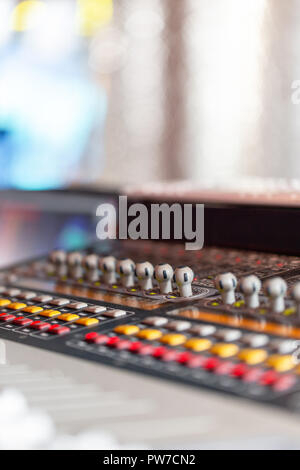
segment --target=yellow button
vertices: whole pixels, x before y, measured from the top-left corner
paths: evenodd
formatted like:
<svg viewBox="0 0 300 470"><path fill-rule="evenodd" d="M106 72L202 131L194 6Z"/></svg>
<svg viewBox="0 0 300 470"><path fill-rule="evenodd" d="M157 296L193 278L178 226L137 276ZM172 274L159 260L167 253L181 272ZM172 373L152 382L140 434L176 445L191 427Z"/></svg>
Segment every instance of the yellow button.
<svg viewBox="0 0 300 470"><path fill-rule="evenodd" d="M52 309L48 310L45 310L39 314L42 316L50 318L55 317L56 317L61 314L61 312L57 310L53 310Z"/></svg>
<svg viewBox="0 0 300 470"><path fill-rule="evenodd" d="M7 308L16 310L24 308L27 306L25 303L15 302L11 303L7 306Z"/></svg>
<svg viewBox="0 0 300 470"><path fill-rule="evenodd" d="M42 311L44 310L40 307L36 306L29 306L25 308L24 307L23 311L29 313L37 313Z"/></svg>
<svg viewBox="0 0 300 470"><path fill-rule="evenodd" d="M79 319L80 318L79 315L67 313L63 314L62 314L57 317L58 320L67 321L67 322Z"/></svg>
<svg viewBox="0 0 300 470"><path fill-rule="evenodd" d="M0 299L0 307L4 307L10 304L12 302L8 299Z"/></svg>
<svg viewBox="0 0 300 470"><path fill-rule="evenodd" d="M243 349L238 355L239 359L240 359L250 365L254 365L264 361L265 360L267 356L267 352L265 350L261 349Z"/></svg>
<svg viewBox="0 0 300 470"><path fill-rule="evenodd" d="M212 344L210 340L207 339L191 338L183 345L187 348L196 351L203 351L210 348Z"/></svg>
<svg viewBox="0 0 300 470"><path fill-rule="evenodd" d="M292 308L288 308L283 312L285 316L288 316L294 314L296 311L295 307L290 307Z"/></svg>
<svg viewBox="0 0 300 470"><path fill-rule="evenodd" d="M289 370L295 367L297 364L293 356L291 355L281 355L277 354L269 357L267 361L267 365L273 368L278 372L284 372Z"/></svg>
<svg viewBox="0 0 300 470"><path fill-rule="evenodd" d="M91 326L96 324L99 323L99 320L95 318L85 317L83 317L76 321L76 324L79 324L85 326Z"/></svg>
<svg viewBox="0 0 300 470"><path fill-rule="evenodd" d="M233 306L239 308L243 306L245 303L243 300L238 300L240 301L236 301L233 305L235 305Z"/></svg>
<svg viewBox="0 0 300 470"><path fill-rule="evenodd" d="M173 346L176 346L181 344L185 342L187 338L184 335L180 334L170 334L172 333L161 336L163 337L159 340L163 343L166 344Z"/></svg>
<svg viewBox="0 0 300 470"><path fill-rule="evenodd" d="M162 335L161 331L160 331L156 329L142 329L137 335L139 338L149 340L154 340L159 339Z"/></svg>
<svg viewBox="0 0 300 470"><path fill-rule="evenodd" d="M137 334L139 331L139 327L135 325L120 325L114 328L114 330L115 332L120 334L127 335Z"/></svg>
<svg viewBox="0 0 300 470"><path fill-rule="evenodd" d="M238 346L232 343L216 343L216 344L212 346L211 350L210 350L212 353L224 358L232 356L236 354L237 354L238 350L239 350Z"/></svg>

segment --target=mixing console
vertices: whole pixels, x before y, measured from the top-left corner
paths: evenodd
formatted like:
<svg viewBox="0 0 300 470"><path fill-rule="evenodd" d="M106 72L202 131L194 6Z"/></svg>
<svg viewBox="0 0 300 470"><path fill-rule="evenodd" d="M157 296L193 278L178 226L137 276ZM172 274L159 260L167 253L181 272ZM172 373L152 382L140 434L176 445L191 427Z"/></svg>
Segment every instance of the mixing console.
<svg viewBox="0 0 300 470"><path fill-rule="evenodd" d="M215 247L208 247L196 252L184 250L184 246L169 242L124 241L120 242L99 243L87 250L68 253L58 249L45 257L9 267L1 272L0 301L0 337L88 360L95 361L189 384L208 388L263 402L300 410L300 257L277 255Z"/></svg>

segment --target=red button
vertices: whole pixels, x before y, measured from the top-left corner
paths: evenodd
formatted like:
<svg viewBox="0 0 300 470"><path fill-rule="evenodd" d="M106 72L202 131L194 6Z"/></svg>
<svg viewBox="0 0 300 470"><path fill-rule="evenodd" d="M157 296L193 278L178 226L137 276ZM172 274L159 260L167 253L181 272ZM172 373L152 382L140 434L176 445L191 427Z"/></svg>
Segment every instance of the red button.
<svg viewBox="0 0 300 470"><path fill-rule="evenodd" d="M85 335L85 341L89 343L104 344L108 341L109 337L108 336L99 334L95 332L90 332Z"/></svg>
<svg viewBox="0 0 300 470"><path fill-rule="evenodd" d="M231 375L239 378L244 376L249 369L245 364L235 364L231 371Z"/></svg>
<svg viewBox="0 0 300 470"><path fill-rule="evenodd" d="M181 354L177 352L179 351L169 350L162 355L161 360L165 362L169 362L177 360L179 354Z"/></svg>
<svg viewBox="0 0 300 470"><path fill-rule="evenodd" d="M151 345L145 344L140 347L137 352L138 352L139 355L143 355L143 356L152 354L154 347Z"/></svg>
<svg viewBox="0 0 300 470"><path fill-rule="evenodd" d="M205 360L203 364L203 367L208 370L213 370L220 364L220 360L216 358L209 358Z"/></svg>
<svg viewBox="0 0 300 470"><path fill-rule="evenodd" d="M176 361L179 363L184 364L189 361L194 357L194 354L187 352L182 352L177 355Z"/></svg>
<svg viewBox="0 0 300 470"><path fill-rule="evenodd" d="M289 374L280 376L273 386L274 390L279 391L285 391L289 389L295 384L296 380L295 376L294 376L290 374L288 375Z"/></svg>
<svg viewBox="0 0 300 470"><path fill-rule="evenodd" d="M120 340L120 341L116 343L115 348L116 346L116 349L122 350L129 349L131 344L133 343L129 340L125 340L124 338L124 340Z"/></svg>
<svg viewBox="0 0 300 470"><path fill-rule="evenodd" d="M120 340L120 338L116 336L111 336L113 337L108 337L108 339L106 343L106 345L110 347L114 347Z"/></svg>
<svg viewBox="0 0 300 470"><path fill-rule="evenodd" d="M99 334L95 339L93 342L97 344L106 344L109 338L107 335Z"/></svg>
<svg viewBox="0 0 300 470"><path fill-rule="evenodd" d="M141 348L142 344L142 343L138 341L133 341L135 342L131 342L131 344L129 348L130 352L136 353Z"/></svg>
<svg viewBox="0 0 300 470"><path fill-rule="evenodd" d="M94 342L94 340L100 335L96 332L90 332L85 335L85 341L88 342Z"/></svg>
<svg viewBox="0 0 300 470"><path fill-rule="evenodd" d="M215 368L214 373L218 375L226 375L230 374L234 366L233 362L225 361L223 362L222 362Z"/></svg>
<svg viewBox="0 0 300 470"><path fill-rule="evenodd" d="M167 348L162 346L159 346L155 348L154 349L152 353L153 357L158 358L160 358L167 350Z"/></svg>
<svg viewBox="0 0 300 470"><path fill-rule="evenodd" d="M263 370L259 368L250 368L245 374L243 377L243 381L249 383L258 381L261 376L263 372Z"/></svg>
<svg viewBox="0 0 300 470"><path fill-rule="evenodd" d="M27 326L31 324L32 322L33 324L33 320L23 317L16 317L13 321L14 324L21 326Z"/></svg>
<svg viewBox="0 0 300 470"><path fill-rule="evenodd" d="M34 321L30 326L30 328L38 330L48 330L50 328L51 324L46 322L38 321Z"/></svg>
<svg viewBox="0 0 300 470"><path fill-rule="evenodd" d="M56 324L53 325L52 324L48 331L52 334L62 335L67 333L70 332L70 328Z"/></svg>
<svg viewBox="0 0 300 470"><path fill-rule="evenodd" d="M1 314L0 315L0 321L7 322L14 320L17 317L14 315L3 313Z"/></svg>
<svg viewBox="0 0 300 470"><path fill-rule="evenodd" d="M195 356L189 359L186 364L189 368L193 368L202 367L203 364L206 360L206 358L202 357L204 356L196 355Z"/></svg>
<svg viewBox="0 0 300 470"><path fill-rule="evenodd" d="M278 374L274 371L267 371L260 377L259 382L262 385L271 385L275 383L275 382L278 378Z"/></svg>

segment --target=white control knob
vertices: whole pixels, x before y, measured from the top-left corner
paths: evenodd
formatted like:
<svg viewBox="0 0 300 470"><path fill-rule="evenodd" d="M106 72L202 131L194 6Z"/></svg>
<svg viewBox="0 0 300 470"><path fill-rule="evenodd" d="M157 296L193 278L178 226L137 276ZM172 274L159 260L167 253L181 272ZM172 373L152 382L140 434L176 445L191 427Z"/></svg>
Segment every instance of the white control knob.
<svg viewBox="0 0 300 470"><path fill-rule="evenodd" d="M65 251L61 250L55 250L50 253L49 258L51 264L53 265L55 274L60 277L65 276L67 272L67 267L66 263L67 259L67 255ZM48 266L49 271L50 271L50 267Z"/></svg>
<svg viewBox="0 0 300 470"><path fill-rule="evenodd" d="M86 269L86 277L88 281L93 282L97 281L99 277L98 270L99 259L97 255L95 254L90 254L86 256L85 257L83 263Z"/></svg>
<svg viewBox="0 0 300 470"><path fill-rule="evenodd" d="M99 266L101 270L103 273L103 279L105 283L110 285L116 283L116 258L112 256L105 256L99 260Z"/></svg>
<svg viewBox="0 0 300 470"><path fill-rule="evenodd" d="M68 254L67 260L69 268L69 272L71 277L76 280L82 278L83 274L83 270L82 265L83 255L79 252L73 252Z"/></svg>
<svg viewBox="0 0 300 470"><path fill-rule="evenodd" d="M137 263L136 266L136 274L140 288L143 290L149 290L153 288L153 285L152 280L154 272L154 268L152 264L151 263L146 261L146 262Z"/></svg>
<svg viewBox="0 0 300 470"><path fill-rule="evenodd" d="M235 298L235 290L237 286L237 280L234 274L230 273L219 274L221 275L216 276L215 281L215 285L216 287L219 291L221 295L223 303L226 304L230 305L234 303L236 299Z"/></svg>
<svg viewBox="0 0 300 470"><path fill-rule="evenodd" d="M186 266L181 266L175 269L174 278L179 290L180 296L183 297L190 297L193 295L192 290L192 282L194 278L194 273L190 267Z"/></svg>
<svg viewBox="0 0 300 470"><path fill-rule="evenodd" d="M259 307L260 302L259 297L259 292L261 288L261 282L259 278L254 275L250 275L245 277L240 281L240 289L244 296L245 303L248 308L254 309L258 307Z"/></svg>
<svg viewBox="0 0 300 470"><path fill-rule="evenodd" d="M297 282L294 286L292 290L292 298L293 298L295 303L296 313L299 317L300 315L300 282Z"/></svg>
<svg viewBox="0 0 300 470"><path fill-rule="evenodd" d="M163 264L156 265L155 268L154 272L154 276L157 281L159 285L161 295L162 294L167 294L172 292L172 280L174 272L172 267L168 264L167 264L161 263Z"/></svg>
<svg viewBox="0 0 300 470"><path fill-rule="evenodd" d="M53 263L54 264L62 264L66 262L67 256L65 251L61 250L55 250L51 252L49 256L49 261Z"/></svg>
<svg viewBox="0 0 300 470"><path fill-rule="evenodd" d="M134 283L135 266L134 262L130 259L122 259L117 262L117 271L120 277L122 286L126 288L128 288L134 286L135 282Z"/></svg>
<svg viewBox="0 0 300 470"><path fill-rule="evenodd" d="M283 278L276 277L275 278L268 280L264 283L264 288L265 292L269 299L270 307L272 312L277 313L283 312L285 308L285 302L284 298L287 290L287 285Z"/></svg>

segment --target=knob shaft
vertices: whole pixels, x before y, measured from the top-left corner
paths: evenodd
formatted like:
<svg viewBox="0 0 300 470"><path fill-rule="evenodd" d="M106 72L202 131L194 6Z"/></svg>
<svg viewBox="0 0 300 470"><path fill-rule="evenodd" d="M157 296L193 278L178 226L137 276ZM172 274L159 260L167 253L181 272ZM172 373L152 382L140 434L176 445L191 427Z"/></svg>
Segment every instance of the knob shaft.
<svg viewBox="0 0 300 470"><path fill-rule="evenodd" d="M180 296L185 298L190 297L193 295L192 288L192 282L194 278L194 273L190 267L186 266L181 266L175 269L174 278L179 290Z"/></svg>
<svg viewBox="0 0 300 470"><path fill-rule="evenodd" d="M250 275L245 277L240 281L240 289L244 296L246 306L249 308L253 309L258 308L260 303L259 296L259 292L261 288L261 282L259 278L254 275Z"/></svg>
<svg viewBox="0 0 300 470"><path fill-rule="evenodd" d="M83 263L86 269L86 279L91 282L95 282L98 280L99 276L98 270L99 258L96 254L90 254L84 257Z"/></svg>
<svg viewBox="0 0 300 470"><path fill-rule="evenodd" d="M299 317L300 315L300 282L297 282L294 286L292 290L292 298L293 298L295 303L296 313Z"/></svg>
<svg viewBox="0 0 300 470"><path fill-rule="evenodd" d="M121 283L123 287L128 288L134 286L135 282L134 283L135 266L134 262L130 259L122 259L124 260L119 260L117 263L117 271L120 277Z"/></svg>
<svg viewBox="0 0 300 470"><path fill-rule="evenodd" d="M174 272L172 267L168 264L167 263L163 263L155 266L154 275L158 283L161 295L162 294L167 294L172 292L172 280Z"/></svg>
<svg viewBox="0 0 300 470"><path fill-rule="evenodd" d="M103 274L103 280L106 284L110 285L116 283L116 258L112 256L108 256L101 258L99 261L99 266Z"/></svg>
<svg viewBox="0 0 300 470"><path fill-rule="evenodd" d="M82 253L78 252L73 252L68 254L67 261L69 269L69 273L72 278L76 280L82 278L83 274L83 269L82 265L83 257Z"/></svg>
<svg viewBox="0 0 300 470"><path fill-rule="evenodd" d="M233 304L236 300L235 295L235 290L237 286L237 279L233 273L229 272L227 273L221 274L216 277L215 281L215 285L216 287L219 291L221 295L223 303L229 305Z"/></svg>
<svg viewBox="0 0 300 470"><path fill-rule="evenodd" d="M55 250L51 252L49 256L49 260L52 266L53 266L54 274L60 277L66 276L67 272L67 265L66 263L67 259L67 255L65 251L61 250ZM51 269L48 265L48 271L51 271Z"/></svg>
<svg viewBox="0 0 300 470"><path fill-rule="evenodd" d="M149 290L153 288L153 284L152 280L154 272L154 268L152 264L151 263L146 261L146 262L137 263L136 266L136 274L140 288L143 290Z"/></svg>
<svg viewBox="0 0 300 470"><path fill-rule="evenodd" d="M287 289L287 285L283 278L276 277L275 278L268 280L264 283L264 288L265 292L269 299L270 310L275 313L282 313L285 309L285 296Z"/></svg>

